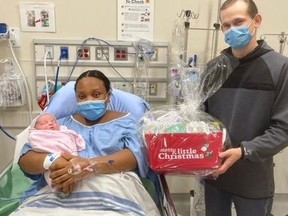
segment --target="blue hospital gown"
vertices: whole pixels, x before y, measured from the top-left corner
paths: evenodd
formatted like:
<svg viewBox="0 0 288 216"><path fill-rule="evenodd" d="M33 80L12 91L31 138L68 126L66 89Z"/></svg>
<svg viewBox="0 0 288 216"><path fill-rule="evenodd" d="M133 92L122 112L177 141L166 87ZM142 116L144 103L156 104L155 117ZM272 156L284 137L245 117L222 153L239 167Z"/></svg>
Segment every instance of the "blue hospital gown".
<svg viewBox="0 0 288 216"><path fill-rule="evenodd" d="M82 124L77 121L72 117L68 117L58 120L59 124L67 126L70 129L74 130L76 133L81 134L84 139L86 144L85 149L77 153L79 156L87 158L104 155L108 155L116 152L126 148L130 149L133 153L137 161L138 165L138 169L140 176L145 177L148 170L148 166L146 161L146 157L145 148L141 141L137 123L130 113L124 116L104 123L98 124L91 126L87 126Z"/></svg>

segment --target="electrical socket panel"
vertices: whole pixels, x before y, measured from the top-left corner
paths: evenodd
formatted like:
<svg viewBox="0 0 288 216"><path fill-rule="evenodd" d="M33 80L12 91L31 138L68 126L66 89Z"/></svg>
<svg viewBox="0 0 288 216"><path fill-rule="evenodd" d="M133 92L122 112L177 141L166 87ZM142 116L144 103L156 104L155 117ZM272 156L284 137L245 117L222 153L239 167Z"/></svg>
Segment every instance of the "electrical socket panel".
<svg viewBox="0 0 288 216"><path fill-rule="evenodd" d="M118 89L123 91L132 93L133 91L132 84L129 82L112 82L112 84L113 88Z"/></svg>
<svg viewBox="0 0 288 216"><path fill-rule="evenodd" d="M134 87L134 93L139 96L144 96L148 94L149 88L148 90L149 86L149 83L147 82L137 82Z"/></svg>
<svg viewBox="0 0 288 216"><path fill-rule="evenodd" d="M151 56L149 60L152 61L156 62L157 60L158 62L158 49L154 47L154 52L152 56Z"/></svg>
<svg viewBox="0 0 288 216"><path fill-rule="evenodd" d="M60 58L63 59L69 59L69 47L67 46L61 46L60 49Z"/></svg>
<svg viewBox="0 0 288 216"><path fill-rule="evenodd" d="M9 30L9 35L11 42L12 46L15 47L20 47L21 43L20 36L20 28L18 27L10 27Z"/></svg>
<svg viewBox="0 0 288 216"><path fill-rule="evenodd" d="M91 56L89 55L91 54L90 51L90 47L86 46L81 46L83 47L78 47L77 50L77 55L78 59L83 60L90 60Z"/></svg>
<svg viewBox="0 0 288 216"><path fill-rule="evenodd" d="M46 59L53 59L54 57L54 50L53 46L45 46L45 51L44 55L47 53Z"/></svg>
<svg viewBox="0 0 288 216"><path fill-rule="evenodd" d="M101 60L99 61L103 60L106 61L104 60L109 60L109 47L107 46L96 46L95 49L95 59L97 60Z"/></svg>
<svg viewBox="0 0 288 216"><path fill-rule="evenodd" d="M152 96L156 96L157 94L157 82L149 82L149 95Z"/></svg>
<svg viewBox="0 0 288 216"><path fill-rule="evenodd" d="M5 23L0 23L0 39L5 39L9 38L9 28L7 24Z"/></svg>
<svg viewBox="0 0 288 216"><path fill-rule="evenodd" d="M124 47L120 47L121 46L117 47L114 47L114 60L117 61L127 61L128 59L128 48L123 46Z"/></svg>
<svg viewBox="0 0 288 216"><path fill-rule="evenodd" d="M162 103L166 102L168 97L167 90L168 89L167 85L168 77L167 73L169 64L168 54L169 48L169 43L156 43L154 47L155 52L153 55L149 53L149 59L150 61L148 74L136 83L134 83L135 75L135 58L136 60L135 50L132 42L114 41L108 43L110 44L101 44L94 42L88 42L84 44L82 40L68 39L58 39L53 38L49 39L33 39L33 44L35 56L35 65L36 83L37 89L41 82L44 82L43 71L43 66L45 50L45 47L48 46L52 55L48 56L54 58L46 62L47 70L47 74L50 78L55 76L55 66L60 55L65 60L68 54L67 62L61 63L61 71L63 72L59 78L60 81L67 79L65 74L69 74L71 65L74 61L79 60L78 65L79 71L84 71L84 70L96 67L103 71L111 80L112 87L128 92L133 93L142 97L146 97L153 102ZM111 68L111 64L123 77L118 77ZM107 57L109 57L110 65L105 57L104 53L107 53ZM71 79L74 79L78 76L75 73ZM77 54L80 54L79 59L77 59ZM116 86L112 84L116 82ZM66 46L68 50L66 53Z"/></svg>

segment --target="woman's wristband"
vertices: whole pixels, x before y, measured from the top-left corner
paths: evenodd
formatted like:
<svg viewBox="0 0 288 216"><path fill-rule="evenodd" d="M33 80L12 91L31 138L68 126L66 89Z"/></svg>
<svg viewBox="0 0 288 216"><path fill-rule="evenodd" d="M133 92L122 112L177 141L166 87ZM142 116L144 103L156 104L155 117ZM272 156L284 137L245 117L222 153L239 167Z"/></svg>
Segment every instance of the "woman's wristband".
<svg viewBox="0 0 288 216"><path fill-rule="evenodd" d="M57 158L61 156L61 154L59 153L54 153L52 154L48 154L45 158L43 163L43 167L45 170L49 170L49 169L51 165Z"/></svg>

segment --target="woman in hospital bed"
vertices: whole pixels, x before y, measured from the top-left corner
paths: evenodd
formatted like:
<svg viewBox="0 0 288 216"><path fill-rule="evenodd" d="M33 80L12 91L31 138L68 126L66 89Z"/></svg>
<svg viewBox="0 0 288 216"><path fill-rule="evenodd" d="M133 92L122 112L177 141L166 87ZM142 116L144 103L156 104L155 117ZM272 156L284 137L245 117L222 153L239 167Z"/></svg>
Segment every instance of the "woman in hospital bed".
<svg viewBox="0 0 288 216"><path fill-rule="evenodd" d="M102 72L95 70L90 70L81 74L76 81L75 85L75 89L79 113L58 120L58 123L65 126L79 134L84 138L86 145L84 150L78 152L79 156L75 156L70 154L62 154L61 157L51 158L47 153L43 153L32 151L30 145L26 144L22 151L22 155L19 160L19 165L26 175L36 180L35 188L29 191L34 191L37 186L37 194L25 200L23 204L14 212L10 215L76 215L142 215L155 216L160 215L158 209L150 196L142 184L139 177L145 177L148 171L148 167L146 159L146 151L139 134L137 122L130 113L126 113L118 112L106 109L111 93L110 81ZM43 166L44 160L48 160L51 164L49 168L51 172L52 186L65 194L70 193L70 195L64 198L60 198L54 193L49 192L49 187L40 187L43 183L43 177L42 173L46 171Z"/></svg>

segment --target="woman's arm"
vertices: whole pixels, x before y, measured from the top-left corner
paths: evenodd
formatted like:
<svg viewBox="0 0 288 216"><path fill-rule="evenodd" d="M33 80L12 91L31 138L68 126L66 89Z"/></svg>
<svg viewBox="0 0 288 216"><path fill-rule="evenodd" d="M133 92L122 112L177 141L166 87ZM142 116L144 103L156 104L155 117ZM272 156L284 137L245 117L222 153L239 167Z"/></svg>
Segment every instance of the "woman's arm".
<svg viewBox="0 0 288 216"><path fill-rule="evenodd" d="M25 154L21 156L18 162L19 165L24 172L31 174L40 174L45 172L46 171L47 171L43 166L44 161L48 153L37 152L30 150L32 151L29 151ZM58 167L62 167L67 166L70 164L64 158L60 157L58 157L54 162L53 160L53 165L54 163L58 164Z"/></svg>
<svg viewBox="0 0 288 216"><path fill-rule="evenodd" d="M48 170L43 168L43 163L45 159L48 154L47 153L43 153L31 151L28 151L27 153L22 156L20 158L18 163L22 170L27 173L32 174L39 174L43 173ZM63 168L67 170L71 166L69 162L64 158L62 157L58 157L52 164L50 168L50 171L53 164L54 169L59 169ZM71 183L66 185L59 189L62 191L65 193L69 193L73 191L75 183L72 180Z"/></svg>
<svg viewBox="0 0 288 216"><path fill-rule="evenodd" d="M128 171L136 169L137 165L137 161L133 153L128 149L124 149L122 150L117 152L113 154L89 159L89 162L94 173L112 173L119 172Z"/></svg>
<svg viewBox="0 0 288 216"><path fill-rule="evenodd" d="M51 166L51 174L50 176L52 180L52 187L56 187L61 188L68 187L72 183L81 179L82 179L90 173L99 174L104 174L121 172L128 171L136 169L137 165L137 161L135 157L132 152L128 149L124 149L110 155L100 156L88 159L64 153L63 152L62 157L70 163L70 169L75 170L73 167L81 166L80 171L75 171L74 174L69 172L69 168L65 167L59 167L59 163L53 163Z"/></svg>
<svg viewBox="0 0 288 216"><path fill-rule="evenodd" d="M47 155L47 153L41 153L32 151L28 151L27 153L21 156L18 162L19 165L24 172L31 174L38 174L42 173L46 171L43 166L43 164L44 160Z"/></svg>

